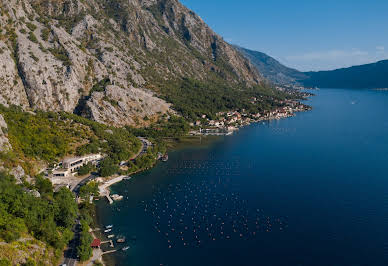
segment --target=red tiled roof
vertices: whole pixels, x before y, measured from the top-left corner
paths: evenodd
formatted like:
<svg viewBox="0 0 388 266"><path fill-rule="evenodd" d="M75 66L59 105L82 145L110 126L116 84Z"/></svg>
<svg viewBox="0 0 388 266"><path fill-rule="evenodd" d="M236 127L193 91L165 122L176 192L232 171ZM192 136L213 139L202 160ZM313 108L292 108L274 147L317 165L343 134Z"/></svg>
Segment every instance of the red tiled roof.
<svg viewBox="0 0 388 266"><path fill-rule="evenodd" d="M92 243L91 242L91 247L100 247L101 243L101 240L99 239L94 239Z"/></svg>

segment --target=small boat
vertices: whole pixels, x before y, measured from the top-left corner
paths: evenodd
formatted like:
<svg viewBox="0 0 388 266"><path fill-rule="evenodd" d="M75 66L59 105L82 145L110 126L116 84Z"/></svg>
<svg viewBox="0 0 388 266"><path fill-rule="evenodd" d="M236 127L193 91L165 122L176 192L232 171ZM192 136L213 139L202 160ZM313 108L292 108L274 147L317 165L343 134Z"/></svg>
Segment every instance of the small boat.
<svg viewBox="0 0 388 266"><path fill-rule="evenodd" d="M123 247L122 250L125 251L129 249L131 247L127 246L125 247Z"/></svg>
<svg viewBox="0 0 388 266"><path fill-rule="evenodd" d="M117 238L117 243L124 243L126 239L124 238L119 238L118 240Z"/></svg>
<svg viewBox="0 0 388 266"><path fill-rule="evenodd" d="M108 235L108 239L112 238L116 235L111 234L113 235Z"/></svg>
<svg viewBox="0 0 388 266"><path fill-rule="evenodd" d="M168 155L169 154L166 154L162 156L162 160L163 162L167 162L169 158Z"/></svg>
<svg viewBox="0 0 388 266"><path fill-rule="evenodd" d="M106 229L110 229L113 228L113 225L109 225L105 226Z"/></svg>
<svg viewBox="0 0 388 266"><path fill-rule="evenodd" d="M107 233L112 231L112 229L108 229L103 231L105 232L103 233Z"/></svg>

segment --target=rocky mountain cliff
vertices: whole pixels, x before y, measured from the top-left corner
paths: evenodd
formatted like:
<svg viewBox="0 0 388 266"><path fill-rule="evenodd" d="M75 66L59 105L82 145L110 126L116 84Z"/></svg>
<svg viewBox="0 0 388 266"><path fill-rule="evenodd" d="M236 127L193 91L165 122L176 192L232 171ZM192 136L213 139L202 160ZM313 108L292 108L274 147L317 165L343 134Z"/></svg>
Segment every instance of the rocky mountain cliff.
<svg viewBox="0 0 388 266"><path fill-rule="evenodd" d="M168 82L188 77L203 81L221 80L227 84L244 85L248 87L259 84L262 79L256 69L235 48L228 44L205 24L200 17L185 7L176 0L0 0L0 103L4 105L16 104L26 109L38 109L56 111L76 112L100 122L116 125L143 125L163 114L171 111L171 105L162 99L161 86L168 86Z"/></svg>

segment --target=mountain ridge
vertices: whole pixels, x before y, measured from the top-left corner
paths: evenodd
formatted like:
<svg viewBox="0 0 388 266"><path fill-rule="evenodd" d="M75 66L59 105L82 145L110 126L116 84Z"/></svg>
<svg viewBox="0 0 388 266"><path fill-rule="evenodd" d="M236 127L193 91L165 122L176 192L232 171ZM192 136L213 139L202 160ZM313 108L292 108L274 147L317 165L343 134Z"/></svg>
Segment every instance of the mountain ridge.
<svg viewBox="0 0 388 266"><path fill-rule="evenodd" d="M359 89L364 88L371 89L384 88L388 88L388 60L381 60L374 63L366 64L326 71L320 71L304 72L309 77L301 81L305 86L314 87L341 88L355 88Z"/></svg>
<svg viewBox="0 0 388 266"><path fill-rule="evenodd" d="M388 60L381 60L374 63L364 64L350 67L324 71L314 71L302 72L285 66L275 59L264 53L236 46L234 47L242 52L260 72L267 79L274 83L282 85L302 85L308 87L335 88L388 88Z"/></svg>
<svg viewBox="0 0 388 266"><path fill-rule="evenodd" d="M263 80L258 71L238 52L205 24L201 18L176 0L93 0L89 1L51 0L0 0L0 23L2 30L0 34L0 58L3 66L0 70L1 89L0 94L0 103L6 105L15 104L27 109L35 109L72 112L77 109L80 114L105 124L143 126L163 114L173 112L171 104L163 100L162 89L169 86L169 81L176 81L187 77L209 82L216 80L235 86L242 84L248 87L259 85ZM98 86L106 81L103 87Z"/></svg>
<svg viewBox="0 0 388 266"><path fill-rule="evenodd" d="M264 53L257 51L252 50L235 45L233 46L238 50L251 61L251 62L259 71L264 77L273 82L279 84L291 84L298 83L298 80L302 79L307 77L303 73L295 69L287 67L272 57Z"/></svg>

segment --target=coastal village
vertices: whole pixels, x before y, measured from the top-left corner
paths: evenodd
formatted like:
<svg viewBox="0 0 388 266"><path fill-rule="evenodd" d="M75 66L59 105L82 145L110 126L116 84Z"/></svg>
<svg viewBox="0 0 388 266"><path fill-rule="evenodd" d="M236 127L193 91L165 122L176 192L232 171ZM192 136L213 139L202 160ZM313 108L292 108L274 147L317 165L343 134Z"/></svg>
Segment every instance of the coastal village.
<svg viewBox="0 0 388 266"><path fill-rule="evenodd" d="M192 135L229 135L240 128L251 124L263 121L276 120L294 116L296 112L311 110L311 107L294 100L285 100L280 103L285 107L280 107L271 111L265 111L261 113L259 112L255 114L250 114L244 110L240 111L236 111L220 112L216 114L217 118L212 120L205 115L202 115L201 119L195 122L190 124L195 129L189 132ZM252 103L253 103L259 100L256 98L252 98Z"/></svg>

